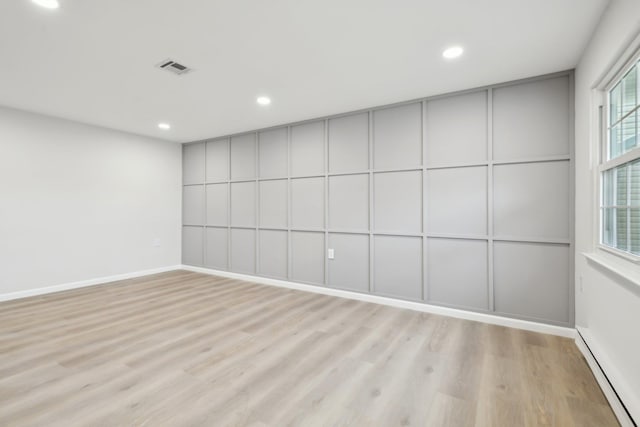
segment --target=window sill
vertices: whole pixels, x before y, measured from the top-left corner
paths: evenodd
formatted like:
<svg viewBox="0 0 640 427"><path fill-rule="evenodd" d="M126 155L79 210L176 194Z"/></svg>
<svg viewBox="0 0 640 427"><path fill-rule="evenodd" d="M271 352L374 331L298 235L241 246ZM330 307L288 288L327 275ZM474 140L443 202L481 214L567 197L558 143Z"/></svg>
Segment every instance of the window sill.
<svg viewBox="0 0 640 427"><path fill-rule="evenodd" d="M615 255L601 249L596 252L584 252L583 255L588 261L597 265L613 273L617 276L640 288L640 267L633 261L620 258Z"/></svg>
<svg viewBox="0 0 640 427"><path fill-rule="evenodd" d="M625 262L623 261L627 261L633 264L640 264L640 257L635 255L628 252L622 251L612 247L600 243L597 247L599 250L604 251L607 255L610 254L614 255L616 257L615 260Z"/></svg>

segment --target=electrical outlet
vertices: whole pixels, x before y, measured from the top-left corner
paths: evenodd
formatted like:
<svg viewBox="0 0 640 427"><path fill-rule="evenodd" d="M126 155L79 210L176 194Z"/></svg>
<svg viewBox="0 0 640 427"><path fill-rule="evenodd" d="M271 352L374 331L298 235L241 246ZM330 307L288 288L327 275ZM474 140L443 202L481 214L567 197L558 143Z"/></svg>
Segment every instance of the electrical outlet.
<svg viewBox="0 0 640 427"><path fill-rule="evenodd" d="M335 253L334 254L334 249L330 248L329 250L328 248L328 259L334 259Z"/></svg>

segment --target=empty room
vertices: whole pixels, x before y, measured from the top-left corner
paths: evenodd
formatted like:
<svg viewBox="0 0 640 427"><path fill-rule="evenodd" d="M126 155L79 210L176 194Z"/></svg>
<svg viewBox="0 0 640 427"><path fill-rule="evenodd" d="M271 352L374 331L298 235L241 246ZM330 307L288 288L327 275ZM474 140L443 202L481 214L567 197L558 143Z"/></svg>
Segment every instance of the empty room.
<svg viewBox="0 0 640 427"><path fill-rule="evenodd" d="M310 426L637 427L640 417L640 0L135 0L1 0L0 9L0 426Z"/></svg>

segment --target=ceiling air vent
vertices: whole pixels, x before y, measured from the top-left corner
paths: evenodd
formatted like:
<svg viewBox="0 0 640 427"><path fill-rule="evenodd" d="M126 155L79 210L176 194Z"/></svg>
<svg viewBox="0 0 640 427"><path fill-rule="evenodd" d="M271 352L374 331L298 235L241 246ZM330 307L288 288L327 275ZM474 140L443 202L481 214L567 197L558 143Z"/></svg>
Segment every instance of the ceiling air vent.
<svg viewBox="0 0 640 427"><path fill-rule="evenodd" d="M192 69L171 59L167 59L155 65L156 67L173 73L177 75L181 75L192 71Z"/></svg>

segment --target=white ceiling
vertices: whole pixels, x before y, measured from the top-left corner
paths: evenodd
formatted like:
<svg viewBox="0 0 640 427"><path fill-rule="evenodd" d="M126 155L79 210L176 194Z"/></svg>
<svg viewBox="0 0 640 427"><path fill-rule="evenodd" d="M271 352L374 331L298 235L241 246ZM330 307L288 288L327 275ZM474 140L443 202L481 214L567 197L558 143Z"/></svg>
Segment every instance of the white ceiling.
<svg viewBox="0 0 640 427"><path fill-rule="evenodd" d="M0 104L17 108L169 140L185 142L343 112L573 68L609 0L153 0L60 0L61 8L54 11L39 8L29 0L0 0ZM169 57L194 68L195 72L179 77L154 68L155 64ZM459 60L447 61L441 57L442 49L452 44L462 44L467 51ZM273 101L269 108L256 105L255 98L266 93ZM163 121L173 124L170 132L158 130L157 123Z"/></svg>

